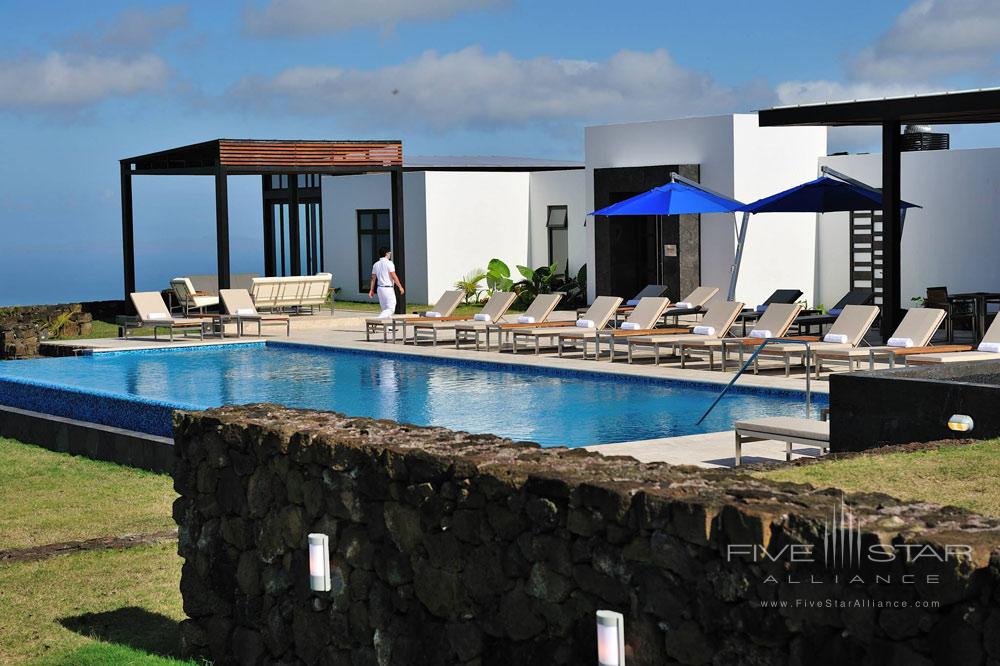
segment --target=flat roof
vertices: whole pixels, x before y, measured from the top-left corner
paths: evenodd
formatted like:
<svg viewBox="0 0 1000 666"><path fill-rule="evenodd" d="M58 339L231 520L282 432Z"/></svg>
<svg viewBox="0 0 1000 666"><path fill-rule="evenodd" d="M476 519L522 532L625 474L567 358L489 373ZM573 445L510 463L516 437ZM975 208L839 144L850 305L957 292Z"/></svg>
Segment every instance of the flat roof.
<svg viewBox="0 0 1000 666"><path fill-rule="evenodd" d="M221 167L228 173L243 174L314 172L339 172L353 170L397 168L402 165L402 142L397 140L274 140L221 138L122 159L121 163L128 166L134 174L209 174Z"/></svg>
<svg viewBox="0 0 1000 666"><path fill-rule="evenodd" d="M967 124L1000 122L1000 88L985 88L980 89L856 100L815 103L776 107L758 112L760 126L812 125L845 126L880 125L884 122L893 121L902 124Z"/></svg>
<svg viewBox="0 0 1000 666"><path fill-rule="evenodd" d="M585 164L579 161L557 160L542 158L486 155L487 156L406 156L403 162L403 168L408 171L435 170L468 171L529 171L552 170L583 169Z"/></svg>

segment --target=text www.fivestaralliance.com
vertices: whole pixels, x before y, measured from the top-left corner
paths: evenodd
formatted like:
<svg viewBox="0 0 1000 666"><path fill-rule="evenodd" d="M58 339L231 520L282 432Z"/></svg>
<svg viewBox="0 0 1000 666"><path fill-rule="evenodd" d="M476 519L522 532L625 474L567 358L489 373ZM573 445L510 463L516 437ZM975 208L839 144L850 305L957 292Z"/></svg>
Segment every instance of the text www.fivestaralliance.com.
<svg viewBox="0 0 1000 666"><path fill-rule="evenodd" d="M818 600L812 599L795 599L793 600L769 600L753 602L755 606L761 608L774 608L778 609L791 608L833 608L842 609L846 608L871 609L900 608L940 608L940 601L921 601L860 599L855 600L827 599Z"/></svg>

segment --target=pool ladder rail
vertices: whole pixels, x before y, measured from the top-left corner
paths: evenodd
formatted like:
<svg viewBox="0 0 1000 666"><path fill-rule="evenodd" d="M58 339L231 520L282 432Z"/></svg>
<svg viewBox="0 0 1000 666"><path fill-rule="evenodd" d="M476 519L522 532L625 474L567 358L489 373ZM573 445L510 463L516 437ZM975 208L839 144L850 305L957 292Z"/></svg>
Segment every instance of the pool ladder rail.
<svg viewBox="0 0 1000 666"><path fill-rule="evenodd" d="M756 360L763 349L770 343L791 344L799 344L805 346L805 361L806 369L805 378L806 382L805 395L806 418L811 418L811 370L811 346L810 341L782 338L767 338L755 349L742 366L735 374L731 381L726 385L697 422L698 426L702 423L743 374Z"/></svg>

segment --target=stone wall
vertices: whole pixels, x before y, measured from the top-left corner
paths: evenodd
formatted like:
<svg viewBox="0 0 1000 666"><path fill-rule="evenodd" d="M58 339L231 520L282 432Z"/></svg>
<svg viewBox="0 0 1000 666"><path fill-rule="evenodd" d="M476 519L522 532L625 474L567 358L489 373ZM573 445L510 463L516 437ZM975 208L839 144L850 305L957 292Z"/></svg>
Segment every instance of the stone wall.
<svg viewBox="0 0 1000 666"><path fill-rule="evenodd" d="M38 355L39 345L44 339L58 335L69 337L89 334L93 317L89 312L84 312L80 303L76 304L24 306L0 308L0 359L14 359L34 357Z"/></svg>
<svg viewBox="0 0 1000 666"><path fill-rule="evenodd" d="M217 663L436 664L596 664L595 610L610 609L624 613L628 664L881 664L1000 664L999 522L941 507L902 503L879 494L842 497L838 492L758 480L745 476L603 457L579 450L547 449L501 439L257 404L175 416L175 518L179 526L179 553L184 559L181 588L187 620L181 626L185 652L208 655ZM330 537L332 591L309 592L306 535L314 530ZM896 556L877 565L869 552ZM858 531L830 529L833 518Z"/></svg>

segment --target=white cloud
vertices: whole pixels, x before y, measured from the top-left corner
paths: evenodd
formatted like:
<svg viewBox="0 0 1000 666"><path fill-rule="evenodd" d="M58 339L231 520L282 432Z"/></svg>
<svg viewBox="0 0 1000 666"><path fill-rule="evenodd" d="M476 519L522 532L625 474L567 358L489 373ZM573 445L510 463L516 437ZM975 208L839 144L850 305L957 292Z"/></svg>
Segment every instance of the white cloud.
<svg viewBox="0 0 1000 666"><path fill-rule="evenodd" d="M300 66L285 70L271 78L249 77L239 82L229 94L243 102L270 105L282 112L335 116L361 125L379 122L436 129L479 128L577 120L616 121L656 119L674 116L720 113L751 109L754 101L771 100L770 93L752 87L736 90L719 85L709 77L678 65L665 49L649 52L621 51L602 61L568 60L545 57L519 59L505 52L490 54L475 46L449 53L426 52L409 62L374 70Z"/></svg>
<svg viewBox="0 0 1000 666"><path fill-rule="evenodd" d="M116 57L74 56L53 52L43 57L28 59L0 60L0 108L15 109L37 108L71 110L99 102L108 97L132 95L162 87L170 76L169 68L158 56L146 55L129 59Z"/></svg>
<svg viewBox="0 0 1000 666"><path fill-rule="evenodd" d="M826 80L814 80L812 81L788 81L778 84L775 89L779 104L784 105L844 101L919 94L929 92L933 89L925 84L892 84L861 82L841 82Z"/></svg>
<svg viewBox="0 0 1000 666"><path fill-rule="evenodd" d="M283 36L312 35L337 32L359 27L378 27L389 29L402 22L444 19L462 12L486 9L507 4L508 0L270 0L263 7L247 9L244 16L245 27L250 33L267 36Z"/></svg>
<svg viewBox="0 0 1000 666"><path fill-rule="evenodd" d="M187 26L189 22L189 7L185 4L174 4L151 9L129 9L120 13L111 20L92 29L75 33L62 41L70 50L100 53L146 50L154 46L175 31Z"/></svg>
<svg viewBox="0 0 1000 666"><path fill-rule="evenodd" d="M954 75L966 75L980 71L995 71L1000 47L1000 3L995 0L917 0L902 12L888 31L883 34L874 45L863 50L850 64L851 79L864 81L925 82L938 80Z"/></svg>

